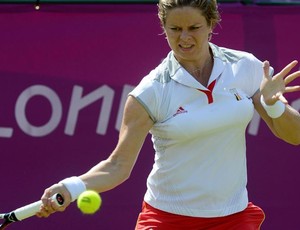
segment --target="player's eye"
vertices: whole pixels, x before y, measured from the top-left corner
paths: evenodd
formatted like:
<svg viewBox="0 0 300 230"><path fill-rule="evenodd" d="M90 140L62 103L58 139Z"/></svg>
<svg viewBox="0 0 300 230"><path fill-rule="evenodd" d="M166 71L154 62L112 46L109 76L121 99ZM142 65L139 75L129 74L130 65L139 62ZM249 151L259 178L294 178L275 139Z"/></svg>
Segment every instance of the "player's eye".
<svg viewBox="0 0 300 230"><path fill-rule="evenodd" d="M178 27L170 27L170 30L175 31L180 31L180 28Z"/></svg>
<svg viewBox="0 0 300 230"><path fill-rule="evenodd" d="M193 26L189 29L193 30L197 30L200 29L200 26Z"/></svg>

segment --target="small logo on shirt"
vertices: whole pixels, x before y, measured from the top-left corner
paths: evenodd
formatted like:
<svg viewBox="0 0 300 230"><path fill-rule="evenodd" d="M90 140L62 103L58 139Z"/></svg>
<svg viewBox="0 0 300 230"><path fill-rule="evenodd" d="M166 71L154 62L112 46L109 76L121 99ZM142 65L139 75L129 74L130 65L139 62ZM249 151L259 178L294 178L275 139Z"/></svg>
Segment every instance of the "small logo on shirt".
<svg viewBox="0 0 300 230"><path fill-rule="evenodd" d="M172 116L174 117L180 114L187 113L187 109L186 111L183 107L180 106L177 110L175 114Z"/></svg>

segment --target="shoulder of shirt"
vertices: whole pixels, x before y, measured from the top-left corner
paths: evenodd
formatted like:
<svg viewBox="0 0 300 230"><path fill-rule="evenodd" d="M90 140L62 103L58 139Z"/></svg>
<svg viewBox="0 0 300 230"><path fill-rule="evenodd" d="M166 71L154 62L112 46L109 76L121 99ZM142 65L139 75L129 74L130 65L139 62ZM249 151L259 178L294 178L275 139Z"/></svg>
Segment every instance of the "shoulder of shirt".
<svg viewBox="0 0 300 230"><path fill-rule="evenodd" d="M147 75L148 80L153 81L158 83L163 84L169 83L172 79L171 76L171 72L170 68L172 68L172 65L170 65L171 60L172 50L162 61L160 64Z"/></svg>
<svg viewBox="0 0 300 230"><path fill-rule="evenodd" d="M254 55L248 52L237 50L227 48L223 47L220 47L214 44L210 43L210 46L213 52L215 58L219 58L220 59L224 62L235 63L240 61L244 59L250 60L254 58L255 58Z"/></svg>

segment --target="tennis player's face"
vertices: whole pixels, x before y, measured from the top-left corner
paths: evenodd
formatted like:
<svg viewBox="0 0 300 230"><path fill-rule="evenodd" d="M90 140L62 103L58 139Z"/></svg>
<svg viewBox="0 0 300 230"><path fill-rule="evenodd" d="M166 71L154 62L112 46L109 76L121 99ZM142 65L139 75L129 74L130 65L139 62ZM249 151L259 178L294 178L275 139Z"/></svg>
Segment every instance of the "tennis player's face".
<svg viewBox="0 0 300 230"><path fill-rule="evenodd" d="M189 62L197 62L205 55L209 52L209 46L208 42L209 38L209 34L213 31L210 25L209 25L199 9L187 6L188 7L180 7L173 9L168 12L164 28L170 48L174 51L175 56L180 63Z"/></svg>

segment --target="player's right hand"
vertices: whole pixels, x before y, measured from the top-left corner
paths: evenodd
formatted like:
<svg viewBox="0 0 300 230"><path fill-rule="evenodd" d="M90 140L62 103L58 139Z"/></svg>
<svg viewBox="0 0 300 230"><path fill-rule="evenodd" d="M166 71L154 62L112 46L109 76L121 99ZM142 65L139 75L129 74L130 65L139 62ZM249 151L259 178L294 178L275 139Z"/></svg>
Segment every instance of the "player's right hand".
<svg viewBox="0 0 300 230"><path fill-rule="evenodd" d="M59 183L60 184L55 184L45 190L41 198L42 204L39 211L36 214L37 217L44 218L48 217L52 214L58 211L62 212L63 211L68 207L71 202L71 196L69 192L64 185ZM53 200L51 198L55 193L61 194L64 200L64 201L63 205L59 205Z"/></svg>

